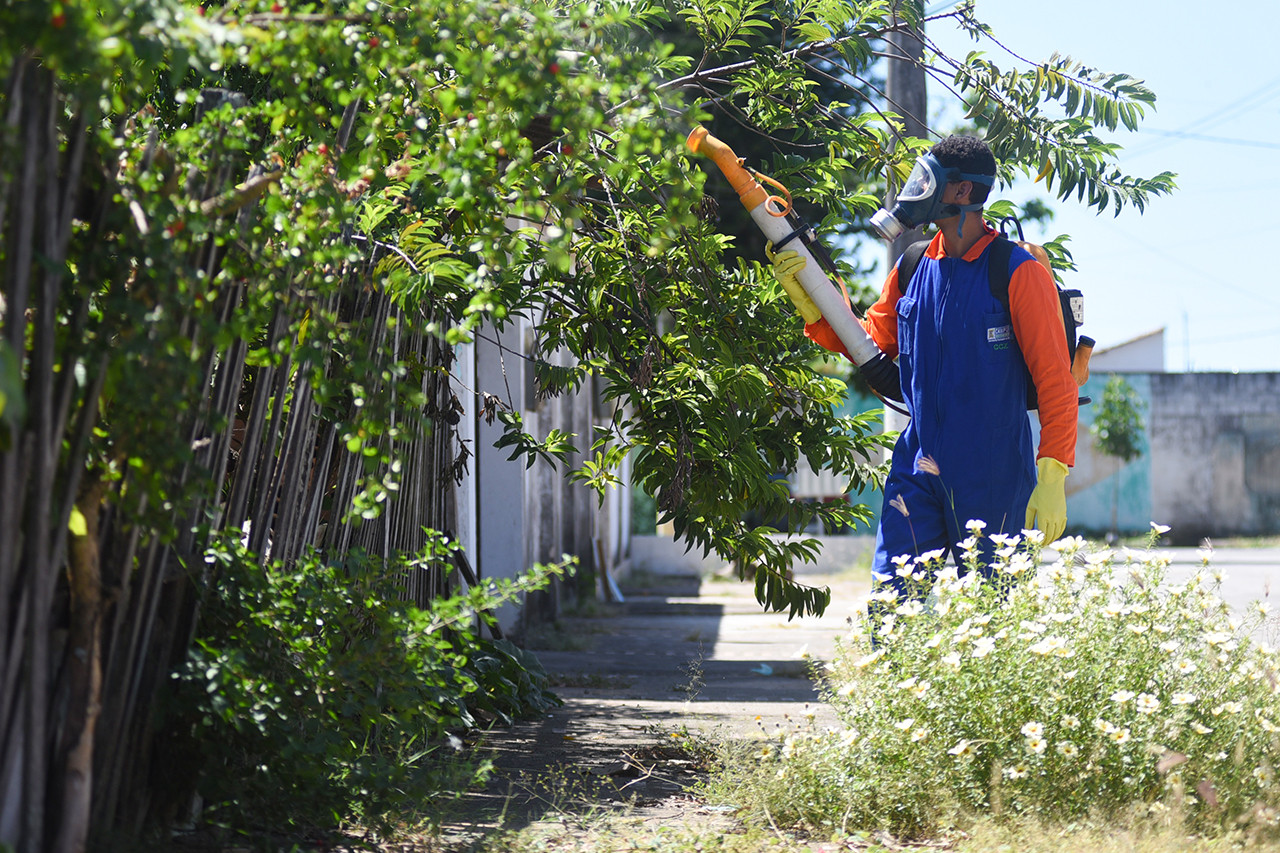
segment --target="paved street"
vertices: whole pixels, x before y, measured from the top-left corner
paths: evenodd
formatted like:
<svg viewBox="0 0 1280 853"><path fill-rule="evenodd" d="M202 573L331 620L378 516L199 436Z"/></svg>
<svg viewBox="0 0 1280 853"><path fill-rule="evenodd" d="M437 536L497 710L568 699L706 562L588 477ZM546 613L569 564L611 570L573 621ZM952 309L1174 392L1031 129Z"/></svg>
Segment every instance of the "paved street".
<svg viewBox="0 0 1280 853"><path fill-rule="evenodd" d="M1273 547L1245 548L1215 548L1211 552L1210 567L1225 572L1225 578L1219 594L1235 609L1242 610L1254 601L1268 600L1273 589L1280 598L1280 548ZM1171 553L1173 560L1168 579L1178 582L1190 576L1202 563L1201 550L1196 548L1169 548L1160 550ZM1274 604L1275 609L1280 617L1280 604Z"/></svg>

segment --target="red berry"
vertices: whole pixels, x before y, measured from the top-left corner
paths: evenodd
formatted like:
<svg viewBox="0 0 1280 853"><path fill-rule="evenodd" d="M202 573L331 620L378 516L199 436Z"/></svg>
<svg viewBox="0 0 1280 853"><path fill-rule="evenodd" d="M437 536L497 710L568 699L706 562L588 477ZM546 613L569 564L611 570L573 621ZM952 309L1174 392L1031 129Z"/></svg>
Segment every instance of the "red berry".
<svg viewBox="0 0 1280 853"><path fill-rule="evenodd" d="M560 67L558 63L552 62L548 68L549 72L554 75L558 74L560 71Z"/></svg>
<svg viewBox="0 0 1280 853"><path fill-rule="evenodd" d="M198 15L202 17L205 16L206 12L205 8L202 6L198 6L196 11Z"/></svg>
<svg viewBox="0 0 1280 853"><path fill-rule="evenodd" d="M329 150L326 143L321 143L318 147L318 153L322 156L327 156Z"/></svg>
<svg viewBox="0 0 1280 853"><path fill-rule="evenodd" d="M562 143L561 148L561 153L566 156L572 156L574 150L572 145L568 143Z"/></svg>
<svg viewBox="0 0 1280 853"><path fill-rule="evenodd" d="M282 12L284 8L281 4L277 2L272 4L272 12L278 14Z"/></svg>
<svg viewBox="0 0 1280 853"><path fill-rule="evenodd" d="M52 16L51 21L51 25L56 29L61 29L65 24L65 14L59 13Z"/></svg>
<svg viewBox="0 0 1280 853"><path fill-rule="evenodd" d="M368 43L371 48L376 48L380 45L380 40L377 36L373 36L369 38Z"/></svg>
<svg viewBox="0 0 1280 853"><path fill-rule="evenodd" d="M166 234L171 237L181 232L185 229L185 222L182 220L178 220L166 227Z"/></svg>

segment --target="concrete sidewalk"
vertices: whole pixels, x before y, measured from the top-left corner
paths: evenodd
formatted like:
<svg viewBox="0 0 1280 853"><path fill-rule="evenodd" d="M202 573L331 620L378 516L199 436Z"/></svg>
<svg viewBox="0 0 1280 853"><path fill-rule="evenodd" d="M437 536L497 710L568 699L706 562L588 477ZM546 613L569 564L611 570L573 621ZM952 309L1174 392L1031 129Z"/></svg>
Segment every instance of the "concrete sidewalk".
<svg viewBox="0 0 1280 853"><path fill-rule="evenodd" d="M473 840L500 828L519 829L543 818L565 821L612 803L628 803L634 820L656 824L726 821L724 814L683 794L698 773L698 764L685 749L688 731L742 739L814 712L822 723L831 712L820 704L805 655L828 661L870 585L863 574L803 575L801 582L832 588L833 600L825 616L787 620L786 615L763 613L749 584L730 579L661 576L642 589L623 587L626 603L601 607L592 615L560 619L554 632L529 638L564 705L541 718L487 734L480 745L492 751L498 770L488 788L465 799L459 817L446 825L453 838Z"/></svg>

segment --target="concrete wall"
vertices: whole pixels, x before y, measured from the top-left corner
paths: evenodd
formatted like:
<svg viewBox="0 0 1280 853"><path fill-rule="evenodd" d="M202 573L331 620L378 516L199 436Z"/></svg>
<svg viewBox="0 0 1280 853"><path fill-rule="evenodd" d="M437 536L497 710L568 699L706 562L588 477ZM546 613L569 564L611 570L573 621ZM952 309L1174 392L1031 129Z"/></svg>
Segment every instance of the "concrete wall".
<svg viewBox="0 0 1280 853"><path fill-rule="evenodd" d="M1152 464L1152 507L1155 519L1174 527L1175 534L1185 540L1207 536L1254 535L1280 532L1280 373L1191 373L1187 374L1160 374L1150 377L1152 404L1149 423Z"/></svg>
<svg viewBox="0 0 1280 853"><path fill-rule="evenodd" d="M1120 532L1144 532L1152 521L1171 526L1170 536L1176 543L1193 544L1203 538L1280 533L1280 373L1138 373L1122 375L1146 403L1146 453L1126 466L1093 450L1090 429L1095 407L1082 406L1076 465L1067 481L1070 529L1094 533L1110 529L1114 510ZM1098 400L1109 376L1095 372L1083 391Z"/></svg>
<svg viewBox="0 0 1280 853"><path fill-rule="evenodd" d="M529 468L523 458L509 461L510 450L493 447L503 433L501 422L488 423L482 413L486 393L500 399L503 405L522 412L525 432L544 439L554 428L572 434L575 446L587 452L594 437L594 424L610 422L603 412L593 383L574 393L548 398L540 398L529 359L536 350L531 323L518 319L500 333L490 325L482 329L474 345L458 349L454 375L471 402L458 431L464 441L474 438L474 457L457 491L457 534L480 578L513 578L536 563L558 562L566 555L577 557L583 582L571 579L498 610L499 623L505 632L517 629L525 619L544 621L556 618L564 601L581 588L589 591L600 562L613 566L622 559L628 545L630 509L626 467L621 473L623 487L612 490L601 503L591 489L565 479L566 467L539 460ZM567 353L551 353L538 356L556 364L569 364Z"/></svg>
<svg viewBox="0 0 1280 853"><path fill-rule="evenodd" d="M1120 372L1144 402L1145 453L1127 464L1094 450L1091 427L1098 405L1081 406L1075 465L1067 481L1069 531L1097 536L1114 529L1122 533L1146 533L1152 521L1171 526L1170 538L1181 544L1195 544L1202 538L1280 534L1280 373L1169 373L1149 367ZM1098 402L1112 371L1097 369L1108 364L1163 365L1163 330L1108 350L1113 362L1095 356L1091 378L1080 392ZM796 476L792 489L798 494L818 496L838 494L844 485L830 476ZM879 401L849 397L848 412L880 407ZM868 504L878 513L882 496L878 493L852 498ZM897 430L905 426L905 419L890 413L887 429Z"/></svg>

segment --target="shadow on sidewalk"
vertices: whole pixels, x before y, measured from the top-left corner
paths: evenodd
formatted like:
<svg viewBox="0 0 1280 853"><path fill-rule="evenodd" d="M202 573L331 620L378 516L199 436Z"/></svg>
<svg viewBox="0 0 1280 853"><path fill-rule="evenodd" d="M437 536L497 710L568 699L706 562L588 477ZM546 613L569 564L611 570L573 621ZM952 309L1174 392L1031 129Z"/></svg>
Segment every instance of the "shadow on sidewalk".
<svg viewBox="0 0 1280 853"><path fill-rule="evenodd" d="M824 617L787 620L785 614L763 613L748 584L669 578L665 587L624 590L625 604L595 607L589 615L563 618L531 644L564 705L541 718L488 732L476 746L491 755L496 771L486 788L462 799L445 825L449 836L473 841L503 830L516 831L540 820L585 821L604 810L626 805L646 820L688 820L691 813L700 813L703 820L724 820L723 813L699 803L687 790L705 774L707 756L699 735L720 739L752 737L802 713L826 713L809 673L814 662L800 655L805 647L819 660L830 657L836 637L848 630L849 598L866 586L854 579L806 578L824 584L836 581L842 598Z"/></svg>

